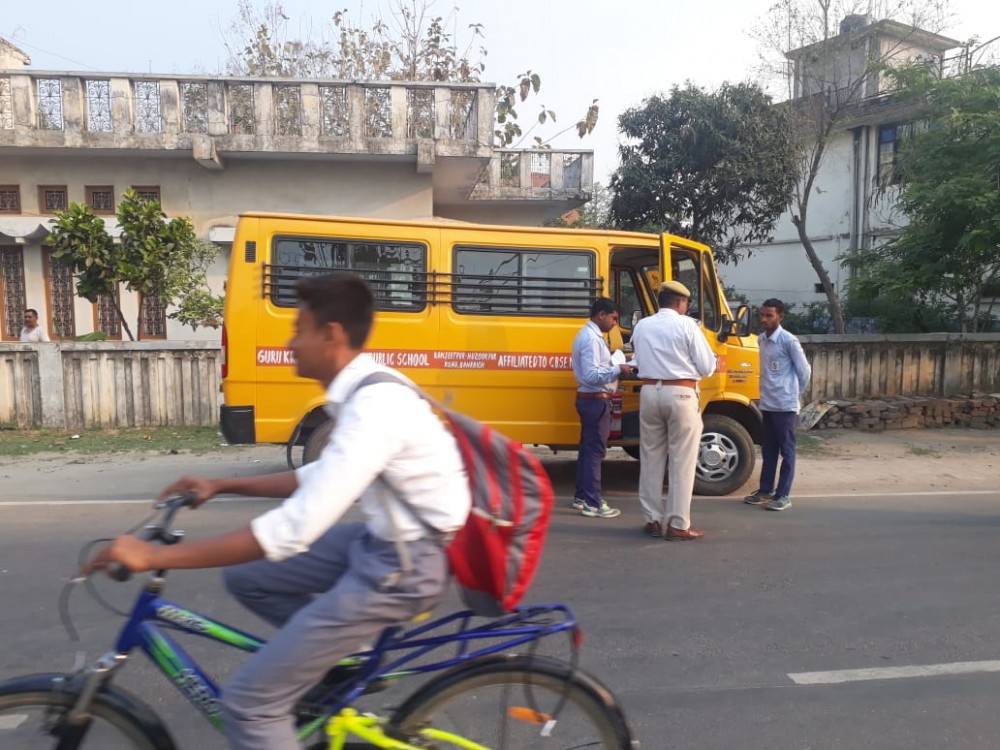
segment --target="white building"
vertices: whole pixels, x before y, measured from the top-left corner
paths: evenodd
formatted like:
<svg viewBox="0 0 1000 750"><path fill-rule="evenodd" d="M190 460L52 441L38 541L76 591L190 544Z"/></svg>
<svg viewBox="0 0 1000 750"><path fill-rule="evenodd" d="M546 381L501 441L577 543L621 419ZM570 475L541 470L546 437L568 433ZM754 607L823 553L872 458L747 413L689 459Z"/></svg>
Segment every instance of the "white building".
<svg viewBox="0 0 1000 750"><path fill-rule="evenodd" d="M878 61L889 64L921 62L941 69L946 52L959 46L958 41L890 21L871 22L868 17L850 16L841 25L841 33L828 42L811 45L787 53L793 78L793 95L798 102L806 102L810 97L823 96L839 109L837 124L829 139L810 199L807 225L809 236L838 291L843 292L849 276L837 257L871 245L897 229L906 219L895 210L896 156L901 139L918 116L913 107L893 100L886 76L864 73L871 62ZM797 305L826 301L821 284L802 246L790 209L779 220L771 242L752 248L752 256L720 271L725 284L757 304L772 296Z"/></svg>
<svg viewBox="0 0 1000 750"><path fill-rule="evenodd" d="M50 336L67 339L98 330L120 339L121 328L108 300L93 305L76 296L71 277L51 259L45 240L53 213L73 202L87 203L113 227L116 204L128 187L160 200L167 217L190 217L197 234L218 244L222 250L209 282L221 293L237 214L249 210L409 219L433 217L480 222L538 225L588 201L593 180L592 151L502 150L493 147L494 86L490 85L232 78L31 70L28 57L7 42L0 41L0 341L17 340L25 307L36 308ZM168 318L156 299L142 302L121 289L119 295L125 319L135 321L143 305L142 338L216 340L219 331L187 328Z"/></svg>

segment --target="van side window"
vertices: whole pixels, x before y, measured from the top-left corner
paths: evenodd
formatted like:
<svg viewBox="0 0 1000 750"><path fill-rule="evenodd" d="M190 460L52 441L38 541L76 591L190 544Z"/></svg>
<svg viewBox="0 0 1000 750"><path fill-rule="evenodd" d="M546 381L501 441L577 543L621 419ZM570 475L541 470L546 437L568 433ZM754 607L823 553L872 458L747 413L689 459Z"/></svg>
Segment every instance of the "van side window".
<svg viewBox="0 0 1000 750"><path fill-rule="evenodd" d="M278 307L294 307L296 303L295 280L304 275L325 273L334 270L350 270L365 278L372 288L377 310L401 310L416 311L425 308L427 293L427 250L424 245L407 243L331 238L276 237L273 242L272 255L273 263L264 265L264 293Z"/></svg>
<svg viewBox="0 0 1000 750"><path fill-rule="evenodd" d="M522 249L491 247L457 247L454 252L453 308L460 313L562 317L587 317L592 300L601 293L602 283L594 275L595 259L593 253L583 251Z"/></svg>

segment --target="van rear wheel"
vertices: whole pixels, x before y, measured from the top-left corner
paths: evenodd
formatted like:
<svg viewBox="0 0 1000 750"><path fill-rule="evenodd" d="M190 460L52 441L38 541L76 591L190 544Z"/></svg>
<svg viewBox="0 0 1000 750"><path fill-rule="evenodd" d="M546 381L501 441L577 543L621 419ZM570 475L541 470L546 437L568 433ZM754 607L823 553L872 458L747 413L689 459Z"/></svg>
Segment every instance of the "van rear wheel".
<svg viewBox="0 0 1000 750"><path fill-rule="evenodd" d="M302 454L302 465L310 463L318 459L328 441L334 425L333 421L328 419L313 429L306 440Z"/></svg>

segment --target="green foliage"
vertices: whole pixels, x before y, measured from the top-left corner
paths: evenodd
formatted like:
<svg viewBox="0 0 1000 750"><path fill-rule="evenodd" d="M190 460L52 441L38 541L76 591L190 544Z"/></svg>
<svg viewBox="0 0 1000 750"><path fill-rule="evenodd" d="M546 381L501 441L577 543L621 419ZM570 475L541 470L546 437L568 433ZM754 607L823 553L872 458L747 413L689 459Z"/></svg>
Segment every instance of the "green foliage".
<svg viewBox="0 0 1000 750"><path fill-rule="evenodd" d="M830 332L831 319L827 302L815 302L806 304L797 305L793 303L787 306L786 313L781 326L795 335L810 334L826 334Z"/></svg>
<svg viewBox="0 0 1000 750"><path fill-rule="evenodd" d="M200 325L218 326L221 314L222 299L208 291L207 272L217 253L215 247L196 239L191 221L183 217L167 221L158 201L146 201L130 189L125 191L116 215L122 233L117 243L108 235L103 221L86 206L72 203L66 211L56 213L48 243L54 248L53 257L69 266L76 277L78 294L94 303L100 295L111 295L117 283L124 284L127 290L138 294L157 297L162 305L179 307L169 316L193 327ZM130 339L134 338L120 308L115 308Z"/></svg>
<svg viewBox="0 0 1000 750"><path fill-rule="evenodd" d="M628 230L653 227L655 231L669 231L713 245L722 261L738 261L741 245L768 240L776 222L788 204L795 181L796 155L786 118L787 108L773 106L771 99L756 84L724 84L717 92L709 92L688 82L683 88L674 86L668 97L656 96L647 99L642 106L628 110L618 118L621 132L630 141L620 147L621 165L612 178L611 222Z"/></svg>
<svg viewBox="0 0 1000 750"><path fill-rule="evenodd" d="M448 28L458 28L456 6L448 16L432 15L433 0L385 0L389 22L385 21L378 3L368 26L352 22L346 10L333 13L329 38L288 38L288 17L281 2L268 2L258 9L252 0L239 0L237 18L230 26L230 31L239 41L225 43L228 54L227 71L230 75L299 78L336 78L342 80L380 80L479 83L485 70L486 50L480 43L484 35L483 24L472 23L464 27L468 35L462 39ZM539 73L528 70L517 75L512 85L501 85L496 88L495 143L501 147L509 146L530 134L535 127L556 120L555 113L542 105L535 124L525 132L518 122L518 106L542 87ZM596 125L599 109L594 99L582 118L572 126L581 138L590 133ZM543 139L536 137L536 142L542 146Z"/></svg>
<svg viewBox="0 0 1000 750"><path fill-rule="evenodd" d="M925 69L911 68L895 72L904 98L918 98L925 103L929 126L914 135L903 148L900 166L903 183L897 205L910 222L899 234L880 245L844 259L857 273L851 284L852 294L867 299L883 297L901 301L910 300L923 309L938 308L962 331L986 331L993 323L994 299L987 294L1000 278L1000 68L976 69L959 78L938 80Z"/></svg>

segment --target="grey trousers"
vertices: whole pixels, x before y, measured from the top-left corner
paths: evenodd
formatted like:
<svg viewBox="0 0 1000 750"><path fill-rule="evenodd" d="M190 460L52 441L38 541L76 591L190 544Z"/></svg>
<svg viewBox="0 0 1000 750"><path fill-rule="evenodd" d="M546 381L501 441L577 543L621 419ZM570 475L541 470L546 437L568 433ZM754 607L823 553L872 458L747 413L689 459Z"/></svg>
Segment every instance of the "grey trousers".
<svg viewBox="0 0 1000 750"><path fill-rule="evenodd" d="M640 464L639 497L646 522L657 521L678 529L688 529L690 525L690 510L703 422L701 416L698 392L688 387L665 385L644 385L640 391ZM663 497L664 471L669 458L669 484L665 503Z"/></svg>
<svg viewBox="0 0 1000 750"><path fill-rule="evenodd" d="M246 607L279 629L261 650L251 656L223 690L222 707L229 747L235 750L299 750L292 713L295 703L339 660L372 643L386 627L401 623L435 606L443 596L448 578L447 558L438 544L425 540L408 543L413 570L389 589L379 585L400 568L395 545L372 536L362 522L333 525L306 553L278 562L260 560L227 568L223 574L227 589Z"/></svg>

